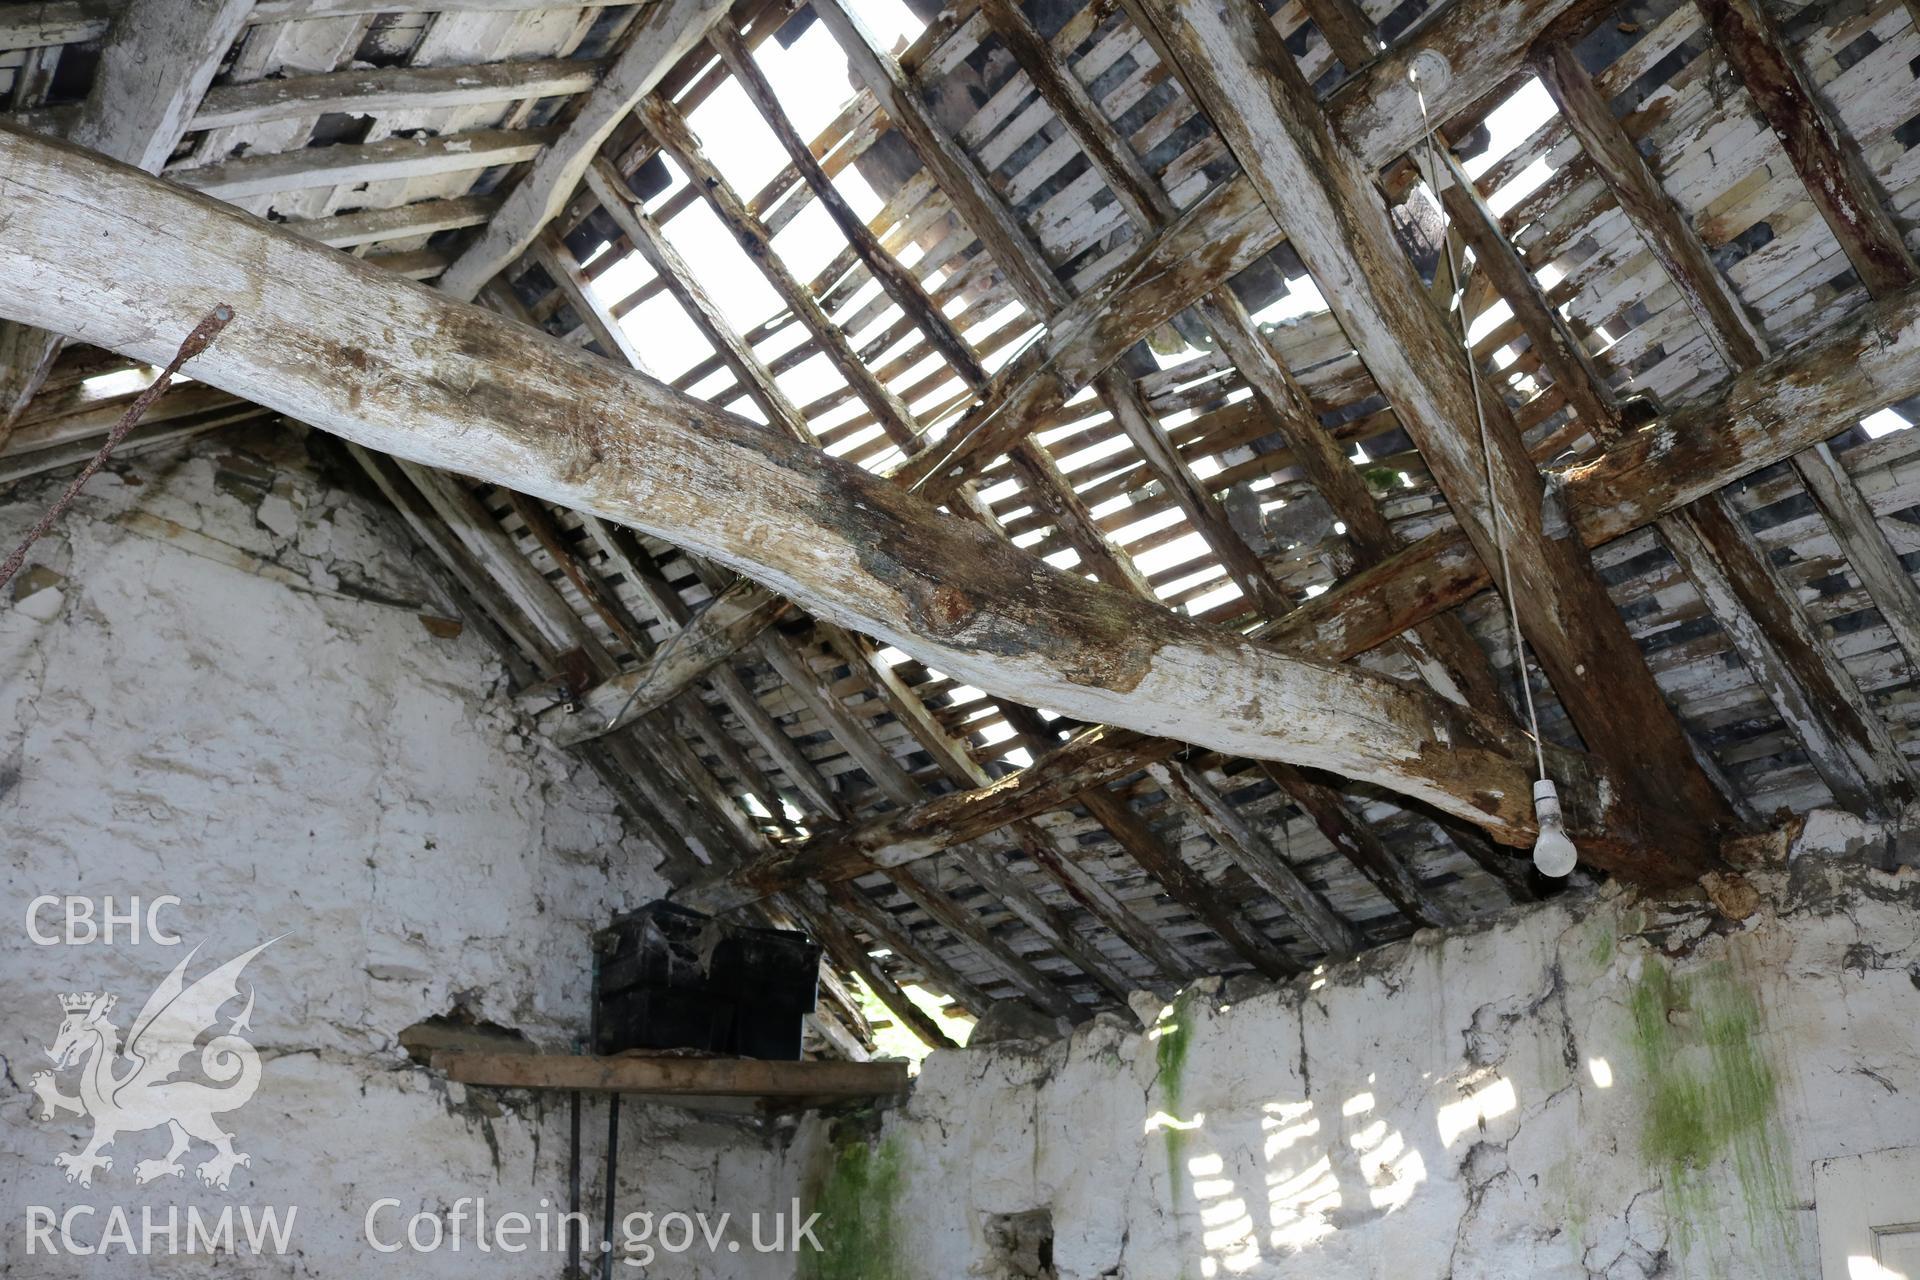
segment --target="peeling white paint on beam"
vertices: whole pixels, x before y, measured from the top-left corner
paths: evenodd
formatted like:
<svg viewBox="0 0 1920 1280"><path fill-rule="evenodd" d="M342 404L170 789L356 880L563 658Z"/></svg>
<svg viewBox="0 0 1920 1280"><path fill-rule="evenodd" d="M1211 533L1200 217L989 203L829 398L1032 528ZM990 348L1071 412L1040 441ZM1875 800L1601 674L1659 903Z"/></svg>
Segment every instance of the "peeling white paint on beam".
<svg viewBox="0 0 1920 1280"><path fill-rule="evenodd" d="M1526 765L1519 745L1468 747L1455 709L1366 673L1294 660L1048 568L983 531L934 513L867 474L538 334L407 284L243 214L56 145L0 131L0 189L10 233L0 239L0 310L149 361L163 358L213 304L231 303L238 318L194 368L197 377L377 449L484 478L643 529L745 572L824 617L859 629L987 690L1082 717L1375 781L1524 840L1524 802L1489 817L1468 797L1496 790L1524 798ZM972 566L973 595L923 578L909 562ZM1433 748L1444 730L1455 734L1451 751Z"/></svg>

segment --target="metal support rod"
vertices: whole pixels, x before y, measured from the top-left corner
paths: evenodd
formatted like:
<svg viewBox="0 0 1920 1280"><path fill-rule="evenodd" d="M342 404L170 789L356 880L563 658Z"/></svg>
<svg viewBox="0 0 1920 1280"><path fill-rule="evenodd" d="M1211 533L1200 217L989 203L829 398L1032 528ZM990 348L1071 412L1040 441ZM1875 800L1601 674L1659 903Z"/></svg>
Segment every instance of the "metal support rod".
<svg viewBox="0 0 1920 1280"><path fill-rule="evenodd" d="M581 1157L582 1093L575 1089L569 1093L569 1175L568 1222L576 1227L568 1246L568 1275L576 1280L582 1276L582 1242L578 1229L581 1211Z"/></svg>
<svg viewBox="0 0 1920 1280"><path fill-rule="evenodd" d="M614 1235L617 1157L621 1095L613 1092L609 1098L607 1143L606 1148L602 1259L601 1274L602 1280L612 1280L613 1252L611 1245Z"/></svg>

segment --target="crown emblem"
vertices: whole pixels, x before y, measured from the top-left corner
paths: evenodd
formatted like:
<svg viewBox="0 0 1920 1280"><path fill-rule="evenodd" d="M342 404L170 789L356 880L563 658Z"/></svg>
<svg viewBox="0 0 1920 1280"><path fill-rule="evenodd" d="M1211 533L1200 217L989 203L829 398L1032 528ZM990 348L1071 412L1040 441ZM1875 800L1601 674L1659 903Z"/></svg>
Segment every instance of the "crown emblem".
<svg viewBox="0 0 1920 1280"><path fill-rule="evenodd" d="M90 992L68 993L59 996L60 1004L64 1012L83 1012L90 1008L96 993Z"/></svg>

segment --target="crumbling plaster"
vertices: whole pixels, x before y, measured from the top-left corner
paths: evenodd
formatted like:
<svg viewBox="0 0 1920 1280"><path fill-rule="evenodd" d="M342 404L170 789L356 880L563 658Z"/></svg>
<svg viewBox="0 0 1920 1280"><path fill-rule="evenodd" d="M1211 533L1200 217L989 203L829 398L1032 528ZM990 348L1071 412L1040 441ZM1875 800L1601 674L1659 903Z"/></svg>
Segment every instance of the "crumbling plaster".
<svg viewBox="0 0 1920 1280"><path fill-rule="evenodd" d="M1701 904L1662 908L1615 888L1573 894L1468 931L1430 932L1278 988L1248 981L1204 982L1164 1009L1145 1001L1152 1027L1105 1014L1055 1044L1020 1042L931 1055L909 1100L870 1140L821 1125L810 1136L824 1162L884 1150L891 1162L888 1259L870 1274L930 1279L1012 1275L988 1244L995 1216L1049 1209L1059 1279L1302 1275L1410 1280L1477 1277L1818 1276L1812 1164L1826 1157L1920 1143L1920 874L1893 866L1883 835L1839 815L1815 814L1787 865L1783 841L1751 875L1762 904L1738 923Z"/></svg>
<svg viewBox="0 0 1920 1280"><path fill-rule="evenodd" d="M290 1256L221 1258L221 1275L559 1276L564 1255L378 1254L364 1239L364 1213L380 1197L400 1199L388 1235L421 1209L445 1214L461 1196L485 1196L492 1213L566 1207L568 1138L566 1099L450 1086L408 1058L401 1031L434 1016L500 1025L548 1048L568 1048L586 1029L590 929L659 893L655 850L624 823L606 789L581 760L547 746L512 707L499 659L473 634L422 621L449 615L397 519L370 497L330 442L281 426L220 434L103 472L33 559L22 589L0 609L0 869L6 907L0 940L0 1275L206 1274L207 1258L27 1256L27 1208L297 1206ZM136 1186L134 1164L165 1151L165 1129L120 1136L90 1188L67 1183L53 1156L80 1149L92 1126L70 1113L44 1120L30 1088L60 1023L60 992L113 991L123 1034L151 990L198 943L191 977L268 938L277 938L245 974L256 995L250 1034L264 1061L258 1095L222 1120L251 1159L224 1192L200 1185L194 1168L211 1150L196 1143L182 1176ZM755 1127L630 1105L625 1112L620 1210L708 1210L727 1189L738 1212L787 1208L780 1146ZM35 945L27 934L27 904L41 894L181 899L158 918L183 944ZM18 488L0 508L0 539L8 548L67 481L64 473ZM789 1261L688 1258L678 1276L788 1275ZM597 1221L605 1100L586 1101L586 1200ZM101 1238L98 1217L78 1223L82 1244ZM42 910L38 927L59 931L58 908Z"/></svg>

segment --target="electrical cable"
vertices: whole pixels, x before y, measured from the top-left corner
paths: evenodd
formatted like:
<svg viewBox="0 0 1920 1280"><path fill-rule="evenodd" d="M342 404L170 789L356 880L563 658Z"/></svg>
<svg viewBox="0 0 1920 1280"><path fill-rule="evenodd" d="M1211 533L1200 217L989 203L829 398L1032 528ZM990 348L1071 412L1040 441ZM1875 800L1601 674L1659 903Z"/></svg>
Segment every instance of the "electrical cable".
<svg viewBox="0 0 1920 1280"><path fill-rule="evenodd" d="M1408 78L1415 92L1424 123L1424 147L1427 158L1425 180L1442 216L1442 252L1447 264L1452 295L1449 311L1458 332L1471 383L1481 452L1483 457L1489 515L1499 562L1500 590L1507 600L1515 660L1516 679L1522 694L1535 750L1539 780L1549 781L1537 711L1527 670L1527 647L1521 630L1517 599L1512 587L1512 574L1506 534L1506 520L1498 498L1480 375L1468 335L1461 272L1450 236L1451 221L1440 201L1440 168L1436 141L1437 127L1429 112L1417 68L1409 67Z"/></svg>

